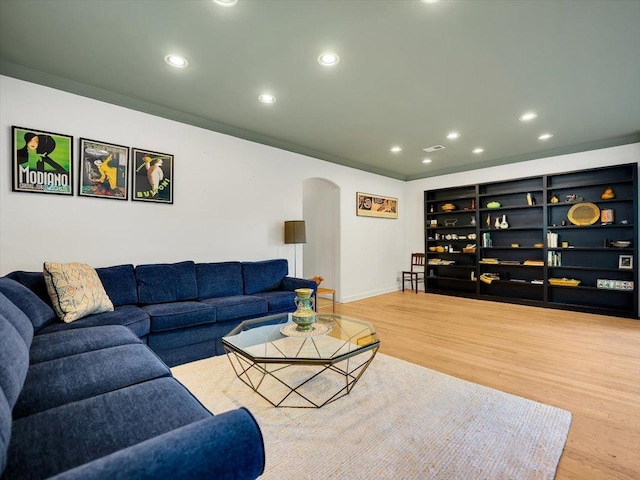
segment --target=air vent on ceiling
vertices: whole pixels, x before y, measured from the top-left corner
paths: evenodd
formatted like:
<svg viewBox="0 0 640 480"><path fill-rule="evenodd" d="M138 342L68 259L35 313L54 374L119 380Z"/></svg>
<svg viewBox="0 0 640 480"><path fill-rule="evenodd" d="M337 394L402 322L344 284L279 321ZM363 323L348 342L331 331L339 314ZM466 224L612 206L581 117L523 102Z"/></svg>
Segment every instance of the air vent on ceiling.
<svg viewBox="0 0 640 480"><path fill-rule="evenodd" d="M422 150L429 153L445 149L447 147L445 147L441 145L434 145L434 146L423 148Z"/></svg>

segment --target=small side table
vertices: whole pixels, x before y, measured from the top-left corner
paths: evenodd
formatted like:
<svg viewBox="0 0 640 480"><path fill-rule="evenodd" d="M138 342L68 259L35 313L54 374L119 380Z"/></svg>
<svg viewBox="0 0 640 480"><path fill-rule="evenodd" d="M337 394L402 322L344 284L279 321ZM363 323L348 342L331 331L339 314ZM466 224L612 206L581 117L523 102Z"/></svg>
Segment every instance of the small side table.
<svg viewBox="0 0 640 480"><path fill-rule="evenodd" d="M316 293L316 311L318 307L318 296L321 295L331 295L332 301L332 313L335 313L335 291L334 289L324 288L318 287Z"/></svg>

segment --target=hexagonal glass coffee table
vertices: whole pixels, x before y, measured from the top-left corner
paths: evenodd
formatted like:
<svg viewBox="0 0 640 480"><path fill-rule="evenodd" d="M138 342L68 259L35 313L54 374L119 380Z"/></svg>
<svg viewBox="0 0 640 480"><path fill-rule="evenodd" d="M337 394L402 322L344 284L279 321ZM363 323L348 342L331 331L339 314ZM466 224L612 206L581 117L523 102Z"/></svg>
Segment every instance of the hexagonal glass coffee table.
<svg viewBox="0 0 640 480"><path fill-rule="evenodd" d="M222 339L223 346L238 377L256 392L276 407L319 408L348 394L358 381L374 358L379 348L379 339L371 323L335 314L319 314L311 332L299 332L291 319L291 314L281 314L244 321Z"/></svg>

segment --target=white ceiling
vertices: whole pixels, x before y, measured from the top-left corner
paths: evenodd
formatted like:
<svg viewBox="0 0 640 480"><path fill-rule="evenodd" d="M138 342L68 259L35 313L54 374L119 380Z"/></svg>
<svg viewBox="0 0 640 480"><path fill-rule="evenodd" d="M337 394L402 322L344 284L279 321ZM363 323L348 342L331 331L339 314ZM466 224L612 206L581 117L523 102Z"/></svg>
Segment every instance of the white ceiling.
<svg viewBox="0 0 640 480"><path fill-rule="evenodd" d="M406 180L640 141L640 0L458 0L444 0L430 5L417 0L241 0L233 7L220 7L210 0L179 1L133 0L0 0L0 73L338 163ZM341 57L339 65L329 68L317 64L318 54L331 49ZM190 67L180 70L168 66L163 59L169 52L186 56ZM261 105L256 98L266 90L278 98L274 105ZM519 121L518 116L533 109L539 117L528 124ZM439 144L447 149L428 155L420 149ZM462 134L458 140L448 140L445 135L455 129ZM543 143L537 136L550 131L554 136ZM480 156L470 153L477 146L486 149ZM393 145L402 145L402 153L390 153Z"/></svg>

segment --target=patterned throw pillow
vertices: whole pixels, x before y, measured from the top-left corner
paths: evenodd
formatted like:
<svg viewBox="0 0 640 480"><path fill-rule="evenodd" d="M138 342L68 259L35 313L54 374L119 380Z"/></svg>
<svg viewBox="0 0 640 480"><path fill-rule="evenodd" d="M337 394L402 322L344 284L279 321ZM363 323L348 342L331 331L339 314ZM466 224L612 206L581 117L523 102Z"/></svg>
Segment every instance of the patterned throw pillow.
<svg viewBox="0 0 640 480"><path fill-rule="evenodd" d="M67 323L77 320L87 315L115 310L113 305L104 288L96 271L88 265L79 263L72 263L64 264L45 261L43 270L46 286L55 311L59 318Z"/></svg>

